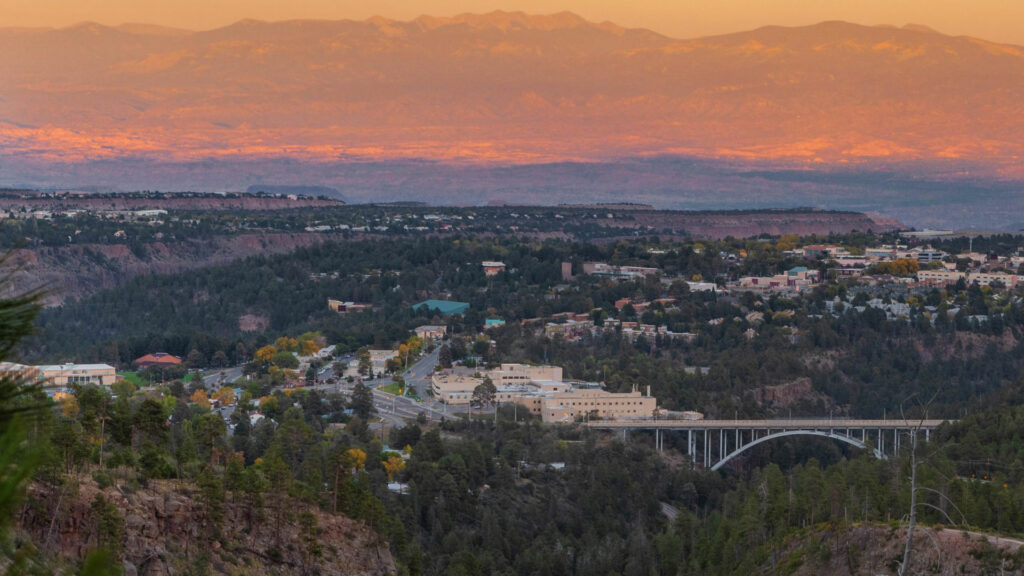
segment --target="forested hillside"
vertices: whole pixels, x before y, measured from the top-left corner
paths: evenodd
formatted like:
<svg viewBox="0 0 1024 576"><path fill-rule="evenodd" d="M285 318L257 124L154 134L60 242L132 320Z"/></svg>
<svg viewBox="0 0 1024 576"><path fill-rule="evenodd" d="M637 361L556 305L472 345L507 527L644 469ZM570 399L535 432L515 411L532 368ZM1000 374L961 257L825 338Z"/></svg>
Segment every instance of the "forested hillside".
<svg viewBox="0 0 1024 576"><path fill-rule="evenodd" d="M285 573L345 573L347 558L363 558L376 569L413 575L566 574L593 575L896 573L915 479L918 528L910 564L913 573L954 566L978 574L1020 569L1019 537L1024 536L1024 359L1021 289L959 284L881 295L847 280L829 281L800 294L758 294L699 289L700 281L805 268L827 271L827 262L797 256L792 246L824 239L778 239L681 242L625 241L602 245L537 240L432 238L327 244L173 276L142 276L117 289L41 312L37 334L20 348L29 359L113 362L126 369L135 357L157 350L179 354L187 361L146 388L127 378L110 388L76 387L41 413L27 433L40 452L10 547L37 573L102 566L164 566L172 573L256 573L252 567ZM287 371L299 363L288 351L334 344L333 354L409 345L411 330L425 323L448 327L438 362L492 367L504 361L561 365L566 378L602 382L610 392L649 387L663 410L696 410L717 418L816 416L956 418L919 445L913 465L909 448L886 460L823 438L789 438L758 445L717 473L689 462L682 434L666 434L662 452L646 432L610 436L570 424L550 425L507 404L484 414L398 418L384 393L341 379L314 388L286 388ZM657 267L650 277L617 279L582 273L584 261ZM205 383L188 369L243 365L244 377L229 386ZM468 302L468 312L447 317L411 306L430 297ZM370 304L370 309L342 314L327 309L327 298ZM556 336L579 318L594 328L581 337ZM860 251L872 238L852 235L827 239ZM488 277L480 262L500 259L506 269ZM666 328L646 335L627 331L632 322ZM162 548L152 541L153 529L170 534ZM1010 540L981 542L981 534L1001 534ZM59 554L50 545L54 532L63 535ZM569 262L573 278L563 278L562 262ZM506 323L484 330L488 317Z"/></svg>
<svg viewBox="0 0 1024 576"><path fill-rule="evenodd" d="M613 390L648 385L668 409L698 409L716 416L835 413L869 417L895 413L908 394L937 395L934 414L953 416L984 406L986 395L1015 380L1024 368L1021 340L1024 333L1022 301L973 286L951 291L935 289L915 299L920 305L908 318L895 320L876 308L835 316L825 306L851 289L841 284L823 287L799 298L775 296L761 300L750 294L724 297L690 290L680 281L661 283L654 279L614 282L584 275L566 283L561 276L561 262L603 261L658 266L665 275L712 278L725 274L760 274L801 263L765 242L689 242L670 252L652 254L644 242L593 245L556 241L537 242L435 238L317 245L285 256L255 257L230 265L169 276L140 276L121 288L43 312L38 335L26 350L29 357L53 362L71 359L129 364L133 359L155 350L185 356L194 350L208 363L218 354L232 365L251 359L256 349L282 335L318 330L343 351L367 345L380 348L402 341L419 324L447 322L456 333L474 334L489 316L503 318L507 326L492 332L496 345L489 360L552 362L563 366L572 378L606 381ZM676 300L671 306L656 304L635 316L635 320L694 335L692 339L641 338L631 342L611 334L579 342L545 338L530 321L566 311L604 317L620 315L614 304L622 298L655 299L663 295ZM428 297L470 302L470 310L455 322L410 307ZM372 304L374 309L340 316L326 308L329 298ZM925 306L942 306L947 298L961 303L957 316L932 318ZM510 272L487 278L479 262L503 259ZM718 253L743 249L751 255L740 264L723 260ZM980 315L991 318L982 324L969 319ZM814 394L790 393L813 388ZM853 303L868 301L862 294Z"/></svg>

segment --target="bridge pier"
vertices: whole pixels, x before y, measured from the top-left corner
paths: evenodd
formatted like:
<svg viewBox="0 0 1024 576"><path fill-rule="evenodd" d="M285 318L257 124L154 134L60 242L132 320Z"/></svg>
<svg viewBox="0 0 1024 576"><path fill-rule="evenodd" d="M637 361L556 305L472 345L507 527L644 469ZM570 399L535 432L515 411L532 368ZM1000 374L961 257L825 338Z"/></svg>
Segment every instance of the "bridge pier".
<svg viewBox="0 0 1024 576"><path fill-rule="evenodd" d="M704 451L703 449L704 457L704 468L710 467L710 461L709 438L709 430L706 429L704 435Z"/></svg>

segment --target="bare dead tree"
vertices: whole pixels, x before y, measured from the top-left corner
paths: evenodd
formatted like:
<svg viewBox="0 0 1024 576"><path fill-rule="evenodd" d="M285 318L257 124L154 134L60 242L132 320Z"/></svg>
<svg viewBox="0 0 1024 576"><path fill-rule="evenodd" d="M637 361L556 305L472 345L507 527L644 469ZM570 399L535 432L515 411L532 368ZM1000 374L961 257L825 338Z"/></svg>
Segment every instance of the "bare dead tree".
<svg viewBox="0 0 1024 576"><path fill-rule="evenodd" d="M923 506L934 510L941 514L950 525L957 525L945 510L928 502L918 502L918 491L933 493L955 509L962 519L961 525L967 524L965 515L959 509L947 496L938 491L928 487L917 486L917 472L920 465L928 462L930 456L923 459L918 459L918 445L919 433L927 417L928 409L933 403L938 394L937 391L928 402L923 405L919 404L922 416L914 426L910 427L910 466L911 500L908 514L904 517L908 522L908 526L903 557L898 570L898 576L907 576L910 564L913 557L913 537L917 522L917 512L918 506ZM941 547L932 534L925 532L931 539L933 544L941 556ZM900 408L901 417L909 426L910 422L905 415L902 402Z"/></svg>

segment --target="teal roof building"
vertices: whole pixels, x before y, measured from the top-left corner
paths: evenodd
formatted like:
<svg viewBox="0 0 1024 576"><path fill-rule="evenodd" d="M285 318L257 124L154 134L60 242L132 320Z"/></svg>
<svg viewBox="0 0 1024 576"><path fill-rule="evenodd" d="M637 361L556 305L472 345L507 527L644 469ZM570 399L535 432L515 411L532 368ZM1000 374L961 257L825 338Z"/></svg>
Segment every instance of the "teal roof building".
<svg viewBox="0 0 1024 576"><path fill-rule="evenodd" d="M423 308L435 311L443 315L464 314L470 307L469 303L453 301L435 300L426 300L412 306L413 310L417 311Z"/></svg>

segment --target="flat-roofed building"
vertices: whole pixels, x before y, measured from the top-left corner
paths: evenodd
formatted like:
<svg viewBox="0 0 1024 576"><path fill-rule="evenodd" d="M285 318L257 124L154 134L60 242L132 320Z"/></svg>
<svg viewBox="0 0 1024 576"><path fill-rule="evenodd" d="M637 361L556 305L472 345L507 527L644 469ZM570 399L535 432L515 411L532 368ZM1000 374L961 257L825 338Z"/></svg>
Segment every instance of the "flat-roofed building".
<svg viewBox="0 0 1024 576"><path fill-rule="evenodd" d="M486 276L493 276L505 271L506 270L506 266L504 262L496 261L483 261L481 264L484 270Z"/></svg>
<svg viewBox="0 0 1024 576"><path fill-rule="evenodd" d="M941 269L937 270L918 270L917 277L920 282L938 285L955 284L961 279L966 279L966 273L961 271Z"/></svg>
<svg viewBox="0 0 1024 576"><path fill-rule="evenodd" d="M449 404L462 405L471 403L474 390L488 378L495 384L495 400L499 403L515 402L540 417L544 422L561 423L589 417L608 419L637 419L652 418L657 407L656 399L636 390L626 393L614 393L603 390L598 383L575 382L562 380L562 368L555 366L531 366L519 364L505 364L499 369L474 373L469 369L449 369L434 374L432 378L432 391L435 398Z"/></svg>
<svg viewBox="0 0 1024 576"><path fill-rule="evenodd" d="M914 255L919 263L926 263L942 261L948 254L940 250L937 250L930 247L915 249Z"/></svg>
<svg viewBox="0 0 1024 576"><path fill-rule="evenodd" d="M22 379L29 382L35 382L39 380L39 372L38 367L9 362L2 362L0 365L0 376Z"/></svg>
<svg viewBox="0 0 1024 576"><path fill-rule="evenodd" d="M440 340L447 334L447 326L441 325L423 325L425 326L420 326L414 329L414 333L422 340Z"/></svg>
<svg viewBox="0 0 1024 576"><path fill-rule="evenodd" d="M1014 274L999 272L985 273L987 272L973 272L968 275L967 280L968 284L976 283L980 286L989 286L999 282L1005 288L1014 288L1017 284L1018 280L1018 276Z"/></svg>
<svg viewBox="0 0 1024 576"><path fill-rule="evenodd" d="M843 247L835 245L808 245L803 247L803 254L805 258L836 257L849 254Z"/></svg>
<svg viewBox="0 0 1024 576"><path fill-rule="evenodd" d="M471 402L473 390L488 378L500 392L498 400L503 400L502 395L512 394L511 390L519 390L523 393L562 391L571 388L571 384L562 380L562 368L557 366L534 366L522 364L502 364L498 369L477 371L465 368L456 368L444 370L436 373L431 377L432 387L435 398L450 404L466 404Z"/></svg>
<svg viewBox="0 0 1024 576"><path fill-rule="evenodd" d="M557 366L544 365L538 366L522 364L506 363L496 369L487 371L485 375L490 377L495 386L501 386L528 383L538 381L562 381L563 371L561 367Z"/></svg>
<svg viewBox="0 0 1024 576"><path fill-rule="evenodd" d="M660 273L659 268L623 265L612 265L601 262L587 262L583 264L583 273L587 275L603 275L621 278L634 278L652 276Z"/></svg>
<svg viewBox="0 0 1024 576"><path fill-rule="evenodd" d="M387 364L388 360L399 358L399 353L397 350L381 349L371 349L368 350L370 362L375 373L382 373L387 371Z"/></svg>
<svg viewBox="0 0 1024 576"><path fill-rule="evenodd" d="M565 423L586 418L617 419L639 419L652 418L657 405L655 397L644 395L636 390L624 393L614 393L599 389L582 389L574 388L567 391L548 394L524 395L515 400L535 414L540 416L543 422L558 422Z"/></svg>
<svg viewBox="0 0 1024 576"><path fill-rule="evenodd" d="M58 365L44 365L33 367L37 372L36 378L45 387L67 387L73 385L93 385L110 386L116 381L117 377L115 368L105 364L75 364L69 363Z"/></svg>
<svg viewBox="0 0 1024 576"><path fill-rule="evenodd" d="M372 308L372 304L358 303L350 301L343 301L332 299L328 299L328 308L333 311L342 314L366 310Z"/></svg>
<svg viewBox="0 0 1024 576"><path fill-rule="evenodd" d="M431 389L435 398L447 404L457 405L471 403L473 390L483 382L483 377L473 375L477 373L456 369L448 369L431 375Z"/></svg>

